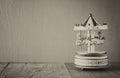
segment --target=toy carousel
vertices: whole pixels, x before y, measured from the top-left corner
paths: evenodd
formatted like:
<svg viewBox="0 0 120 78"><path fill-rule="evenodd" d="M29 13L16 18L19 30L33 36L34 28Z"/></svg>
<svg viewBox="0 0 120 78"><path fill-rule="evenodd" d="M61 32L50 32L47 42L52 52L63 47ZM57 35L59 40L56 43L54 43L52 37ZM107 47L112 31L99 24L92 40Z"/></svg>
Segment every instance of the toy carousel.
<svg viewBox="0 0 120 78"><path fill-rule="evenodd" d="M80 47L85 46L86 44L87 50L88 51L77 51L74 58L74 63L76 67L83 69L86 68L84 69L88 68L86 69L90 68L88 69L99 68L103 68L107 67L108 63L108 61L107 52L105 51L96 51L95 49L95 45L98 45L103 44L103 43L105 39L106 38L101 36L102 32L102 30L107 30L108 28L106 23L103 23L103 25L101 25L97 22L96 21L92 16L92 14L90 14L90 15L86 21L83 24L79 25L81 24L76 24L74 27L74 31L77 31L77 36L76 45Z"/></svg>

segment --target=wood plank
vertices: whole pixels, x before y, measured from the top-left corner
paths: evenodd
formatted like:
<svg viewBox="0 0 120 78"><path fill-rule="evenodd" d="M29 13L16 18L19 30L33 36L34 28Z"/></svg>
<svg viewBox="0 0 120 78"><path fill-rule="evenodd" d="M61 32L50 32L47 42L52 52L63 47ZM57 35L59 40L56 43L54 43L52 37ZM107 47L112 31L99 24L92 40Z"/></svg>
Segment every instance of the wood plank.
<svg viewBox="0 0 120 78"><path fill-rule="evenodd" d="M109 68L107 72L107 73L109 76L109 78L120 78L119 74L120 76L120 63L113 62L109 64Z"/></svg>
<svg viewBox="0 0 120 78"><path fill-rule="evenodd" d="M118 69L114 69L115 67L111 66L107 69L103 70L105 69L91 70L80 70L80 69L75 67L73 63L66 63L66 66L71 75L72 78L120 78L119 73L120 75L120 68L118 68L117 67L120 65L116 66L116 68Z"/></svg>
<svg viewBox="0 0 120 78"><path fill-rule="evenodd" d="M67 70L66 66L63 64L39 64L27 63L29 64L21 63L11 63L4 71L2 74L2 78L71 78L69 72Z"/></svg>
<svg viewBox="0 0 120 78"><path fill-rule="evenodd" d="M90 78L89 73L90 73L89 70L87 74L85 71L81 71L80 69L75 68L73 64L71 63L67 63L66 66L67 67L69 72L70 72L72 78Z"/></svg>
<svg viewBox="0 0 120 78"><path fill-rule="evenodd" d="M5 66L9 63L0 63L0 75L5 68Z"/></svg>
<svg viewBox="0 0 120 78"><path fill-rule="evenodd" d="M33 64L28 64L28 67L32 67L31 71L27 77L28 78L71 78L71 77L65 65L63 64L39 64L36 66Z"/></svg>
<svg viewBox="0 0 120 78"><path fill-rule="evenodd" d="M4 78L24 78L24 77L26 74L25 75L26 71L26 66L25 68L26 64L23 63L23 64L10 63L8 67L2 72L1 77Z"/></svg>

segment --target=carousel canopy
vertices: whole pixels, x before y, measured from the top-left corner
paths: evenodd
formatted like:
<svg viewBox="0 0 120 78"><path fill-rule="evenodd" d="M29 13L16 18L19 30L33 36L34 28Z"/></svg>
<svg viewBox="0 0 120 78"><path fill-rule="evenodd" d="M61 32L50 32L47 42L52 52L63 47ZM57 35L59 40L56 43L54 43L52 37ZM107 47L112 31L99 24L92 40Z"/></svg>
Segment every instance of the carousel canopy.
<svg viewBox="0 0 120 78"><path fill-rule="evenodd" d="M101 25L97 22L96 21L93 17L91 13L90 15L86 21L80 25L81 24L76 24L76 26L74 26L74 30L76 31L83 30L104 30L108 29L107 26L107 24L106 23L102 25Z"/></svg>
<svg viewBox="0 0 120 78"><path fill-rule="evenodd" d="M84 26L97 26L98 24L94 18L93 19L92 14L90 14L90 15L86 21L81 25Z"/></svg>

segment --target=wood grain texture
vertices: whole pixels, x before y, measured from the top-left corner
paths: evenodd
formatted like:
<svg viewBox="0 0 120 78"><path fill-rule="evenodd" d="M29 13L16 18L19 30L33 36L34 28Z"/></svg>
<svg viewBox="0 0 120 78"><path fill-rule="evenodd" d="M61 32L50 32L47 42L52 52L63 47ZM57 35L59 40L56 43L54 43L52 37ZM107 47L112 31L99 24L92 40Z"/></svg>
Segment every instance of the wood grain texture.
<svg viewBox="0 0 120 78"><path fill-rule="evenodd" d="M109 68L105 69L89 70L91 69L87 70L80 70L80 69L75 67L74 64L70 63L67 63L66 66L67 67L69 72L70 72L72 78L120 78L119 74L120 76L120 69L119 65L113 65L111 66L110 64Z"/></svg>
<svg viewBox="0 0 120 78"><path fill-rule="evenodd" d="M7 64L8 63L0 63L0 74L1 74Z"/></svg>
<svg viewBox="0 0 120 78"><path fill-rule="evenodd" d="M66 66L63 64L37 64L27 63L29 64L21 63L23 64L19 63L13 63L9 64L9 65L4 71L2 74L2 78L71 78L67 69L66 70Z"/></svg>
<svg viewBox="0 0 120 78"><path fill-rule="evenodd" d="M120 78L119 73L120 75L120 66L119 66L120 64L114 64L110 65L108 69L104 70L83 70L83 71L75 67L73 63L60 64L58 63L49 63L51 64L47 63L8 63L10 64L6 63L0 63L0 70L2 73L0 74L0 78Z"/></svg>

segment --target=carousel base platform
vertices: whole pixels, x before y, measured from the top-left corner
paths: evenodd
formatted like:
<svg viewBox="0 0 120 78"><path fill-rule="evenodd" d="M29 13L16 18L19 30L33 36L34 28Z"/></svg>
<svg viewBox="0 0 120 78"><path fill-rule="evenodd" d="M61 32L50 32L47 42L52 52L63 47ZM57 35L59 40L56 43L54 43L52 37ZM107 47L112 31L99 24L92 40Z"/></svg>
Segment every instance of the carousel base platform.
<svg viewBox="0 0 120 78"><path fill-rule="evenodd" d="M93 69L104 68L108 67L108 60L107 53L105 51L103 52L90 53L84 52L77 52L77 53L74 58L74 63L76 68L77 67L83 69Z"/></svg>

